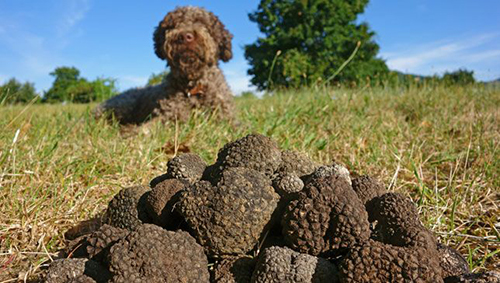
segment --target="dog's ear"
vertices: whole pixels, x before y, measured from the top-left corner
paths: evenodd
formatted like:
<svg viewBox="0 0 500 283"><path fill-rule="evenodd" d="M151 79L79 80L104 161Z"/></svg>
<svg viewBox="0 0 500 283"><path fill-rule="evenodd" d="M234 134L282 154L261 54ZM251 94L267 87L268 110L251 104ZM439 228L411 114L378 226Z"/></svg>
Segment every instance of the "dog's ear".
<svg viewBox="0 0 500 283"><path fill-rule="evenodd" d="M225 62L229 61L232 57L232 42L233 35L229 32L218 18L218 17L211 13L212 20L211 21L212 25L211 30L212 35L217 41L219 54L218 52L219 59Z"/></svg>
<svg viewBox="0 0 500 283"><path fill-rule="evenodd" d="M176 24L181 20L184 12L183 9L177 9L168 13L161 22L160 21L154 32L153 37L155 54L161 59L166 60L167 57L165 53L164 46L166 39L166 32L171 29L175 28Z"/></svg>
<svg viewBox="0 0 500 283"><path fill-rule="evenodd" d="M166 59L166 55L164 49L164 45L166 38L165 31L166 33L166 25L165 21L161 21L157 27L156 28L153 35L154 47L155 54L161 59L164 60Z"/></svg>
<svg viewBox="0 0 500 283"><path fill-rule="evenodd" d="M232 58L232 42L233 35L226 29L224 29L222 39L219 43L219 57L222 61L227 62Z"/></svg>

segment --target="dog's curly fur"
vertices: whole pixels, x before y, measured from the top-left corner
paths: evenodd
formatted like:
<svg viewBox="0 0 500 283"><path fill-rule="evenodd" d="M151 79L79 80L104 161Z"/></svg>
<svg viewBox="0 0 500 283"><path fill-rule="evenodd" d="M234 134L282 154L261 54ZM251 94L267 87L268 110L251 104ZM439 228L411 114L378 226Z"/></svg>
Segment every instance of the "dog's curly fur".
<svg viewBox="0 0 500 283"><path fill-rule="evenodd" d="M182 120L187 119L194 108L206 108L219 111L220 116L231 118L233 111L233 100L231 91L218 65L219 60L226 62L232 58L232 35L213 13L198 7L187 6L177 8L166 15L156 28L153 36L155 53L159 58L167 61L170 71L161 84L128 90L102 103L94 110L94 114L98 117L111 113L121 124L139 124L151 118L158 117L170 120L176 118Z"/></svg>

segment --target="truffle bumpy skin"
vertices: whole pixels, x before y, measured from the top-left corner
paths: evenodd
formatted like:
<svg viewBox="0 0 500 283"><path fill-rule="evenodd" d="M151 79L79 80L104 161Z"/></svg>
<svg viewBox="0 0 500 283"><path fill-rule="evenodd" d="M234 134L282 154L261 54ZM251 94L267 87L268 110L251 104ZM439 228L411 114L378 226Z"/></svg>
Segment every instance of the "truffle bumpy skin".
<svg viewBox="0 0 500 283"><path fill-rule="evenodd" d="M439 261L428 250L420 248L414 248L398 247L370 240L361 244L351 248L349 252L343 259L339 267L340 275L340 282L351 283L374 283L397 282L425 282L434 283L443 282L439 265Z"/></svg>
<svg viewBox="0 0 500 283"><path fill-rule="evenodd" d="M339 176L344 178L348 183L351 186L352 182L348 169L340 164L334 162L333 164L329 165L324 165L317 168L316 169L312 174L303 177L303 178L306 183L313 179L315 179L332 175L339 175Z"/></svg>
<svg viewBox="0 0 500 283"><path fill-rule="evenodd" d="M165 60L170 68L170 72L160 84L126 91L100 104L94 111L94 116L99 117L105 115L113 116L122 124L139 124L151 118L158 117L171 120L175 118L183 120L188 119L193 109L199 108L219 111L220 116L231 117L233 112L233 99L231 91L218 65L219 60L226 62L232 58L232 35L214 14L202 8L188 6L177 8L167 14L157 27L153 36L155 52L160 59Z"/></svg>
<svg viewBox="0 0 500 283"><path fill-rule="evenodd" d="M67 257L71 256L76 258L83 257L91 259L104 264L110 247L123 238L127 236L130 231L105 224L96 231L78 239L76 243L72 242L66 254Z"/></svg>
<svg viewBox="0 0 500 283"><path fill-rule="evenodd" d="M204 171L207 165L198 155L190 153L186 153L175 157L167 163L167 177L181 180L185 180L191 184L193 184L201 179Z"/></svg>
<svg viewBox="0 0 500 283"><path fill-rule="evenodd" d="M113 246L110 251L110 270L113 274L112 282L129 282L133 283L146 282L209 282L208 262L203 250L187 232L181 231L174 232L165 230L160 227L150 224L143 224L125 238Z"/></svg>
<svg viewBox="0 0 500 283"><path fill-rule="evenodd" d="M149 222L149 217L145 209L145 203L148 191L148 188L141 186L136 186L123 189L111 200L106 211L104 218L105 223L116 227L130 230L134 230L138 226L144 222Z"/></svg>
<svg viewBox="0 0 500 283"><path fill-rule="evenodd" d="M467 274L470 273L469 265L463 256L459 252L452 248L445 245L439 243L437 246L437 250L439 255L440 263L442 270L443 278L455 276L459 276L463 274Z"/></svg>
<svg viewBox="0 0 500 283"><path fill-rule="evenodd" d="M92 234L87 240L88 244L86 250L90 258L94 258L98 259L102 261L105 256L107 256L110 247L120 240L124 238L128 235L129 231L125 229L118 228L105 224L97 231Z"/></svg>
<svg viewBox="0 0 500 283"><path fill-rule="evenodd" d="M146 209L154 223L168 229L175 226L181 222L180 218L174 211L174 206L178 198L179 192L187 188L189 185L186 181L175 179L166 179L155 186L148 195L145 203Z"/></svg>
<svg viewBox="0 0 500 283"><path fill-rule="evenodd" d="M313 178L305 185L304 190L300 192L297 200L291 201L285 211L282 221L284 239L288 245L299 252L317 255L328 252L339 253L341 250L368 239L370 235L368 217L363 205L348 183L345 177L336 174L323 177Z"/></svg>
<svg viewBox="0 0 500 283"><path fill-rule="evenodd" d="M85 282L92 282L103 283L108 281L110 275L108 271L97 263L91 260L79 258L80 259L60 259L56 260L50 264L46 277L44 282L49 283Z"/></svg>
<svg viewBox="0 0 500 283"><path fill-rule="evenodd" d="M416 207L411 200L398 193L387 193L374 199L368 208L369 218L370 222L376 223L372 234L372 238L384 243L402 247L421 247L437 253L437 241L432 232L425 228L420 221Z"/></svg>
<svg viewBox="0 0 500 283"><path fill-rule="evenodd" d="M212 282L223 283L250 283L253 271L256 263L255 259L247 256L241 256L243 257L231 258L225 259L215 265L214 269L212 273Z"/></svg>
<svg viewBox="0 0 500 283"><path fill-rule="evenodd" d="M325 259L305 254L301 254L285 247L271 247L264 250L260 256L255 270L252 277L252 283L272 283L276 282L303 283L333 283L338 282L338 272L336 266Z"/></svg>
<svg viewBox="0 0 500 283"><path fill-rule="evenodd" d="M352 186L354 190L362 202L366 205L374 198L382 195L387 192L383 185L379 181L372 177L366 175L362 175L352 179Z"/></svg>
<svg viewBox="0 0 500 283"><path fill-rule="evenodd" d="M279 167L274 174L273 182L273 186L282 197L290 198L294 194L302 190L304 186L303 182L300 178L313 172L318 166L306 154L294 151L283 151L281 157L282 157L282 161Z"/></svg>
<svg viewBox="0 0 500 283"><path fill-rule="evenodd" d="M292 199L295 194L299 192L303 189L304 185L303 181L296 175L292 173L284 173L286 174L281 174L276 177L273 181L273 186L278 194L283 197L285 201Z"/></svg>
<svg viewBox="0 0 500 283"><path fill-rule="evenodd" d="M500 283L500 273L496 271L486 271L488 272L464 274L459 276L457 276L449 277L445 279L445 283Z"/></svg>
<svg viewBox="0 0 500 283"><path fill-rule="evenodd" d="M66 282L67 283L96 283L96 281L90 277L86 276L87 275L83 275L75 278L73 278Z"/></svg>
<svg viewBox="0 0 500 283"><path fill-rule="evenodd" d="M282 160L281 157L281 151L275 142L268 137L258 134L251 134L232 142L228 143L219 151L216 165L219 175L214 177L219 177L221 172L227 168L240 167L249 168L260 172L271 178L280 165Z"/></svg>
<svg viewBox="0 0 500 283"><path fill-rule="evenodd" d="M209 256L217 258L244 254L256 246L277 205L279 198L270 184L270 180L260 173L254 170L246 168L230 168L225 170L219 183L214 188L208 181L200 181L187 190L182 192L176 208L186 221L197 241L204 246Z"/></svg>
<svg viewBox="0 0 500 283"><path fill-rule="evenodd" d="M319 166L308 157L305 153L290 150L286 150L282 152L281 158L282 156L282 161L278 169L277 168L277 173L292 173L299 177L313 173Z"/></svg>

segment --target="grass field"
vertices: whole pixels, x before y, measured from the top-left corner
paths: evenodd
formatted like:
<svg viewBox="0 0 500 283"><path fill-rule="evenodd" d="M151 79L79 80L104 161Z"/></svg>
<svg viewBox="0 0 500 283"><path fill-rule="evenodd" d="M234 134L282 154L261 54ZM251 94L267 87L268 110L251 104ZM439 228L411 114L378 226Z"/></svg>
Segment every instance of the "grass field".
<svg viewBox="0 0 500 283"><path fill-rule="evenodd" d="M189 151L200 154L207 162L213 162L220 146L254 131L274 138L282 148L307 152L316 161L328 163L333 159L345 165L352 171L375 176L385 183L389 189L410 196L419 207L423 223L435 232L441 241L458 249L464 254L475 271L500 268L500 160L499 153L500 131L500 90L472 87L428 87L393 89L355 89L307 90L258 98L237 98L239 126L219 121L204 113L195 113L189 122L164 124L154 122L133 131L123 131L117 126L93 120L89 114L92 105L60 105L0 106L0 282L13 282L39 272L42 265L51 259L64 244L63 233L78 222L100 214L115 193L123 187L135 184L146 184L154 177L164 172L169 159L178 151Z"/></svg>

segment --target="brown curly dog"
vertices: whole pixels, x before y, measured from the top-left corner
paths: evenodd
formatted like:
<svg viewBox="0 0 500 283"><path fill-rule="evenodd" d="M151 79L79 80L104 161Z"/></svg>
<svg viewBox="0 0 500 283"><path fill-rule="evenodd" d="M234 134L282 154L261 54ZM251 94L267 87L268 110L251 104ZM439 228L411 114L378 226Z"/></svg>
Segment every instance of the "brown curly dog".
<svg viewBox="0 0 500 283"><path fill-rule="evenodd" d="M122 124L138 124L155 117L160 117L164 119L175 119L186 120L194 108L208 109L212 111L217 110L221 117L231 117L233 110L233 99L231 91L218 65L219 60L226 62L232 58L231 41L232 35L213 13L198 7L187 6L177 8L173 11L168 13L156 28L153 36L155 53L159 58L167 61L170 71L161 84L128 90L98 105L94 111L96 118L105 115L109 117L113 116Z"/></svg>

